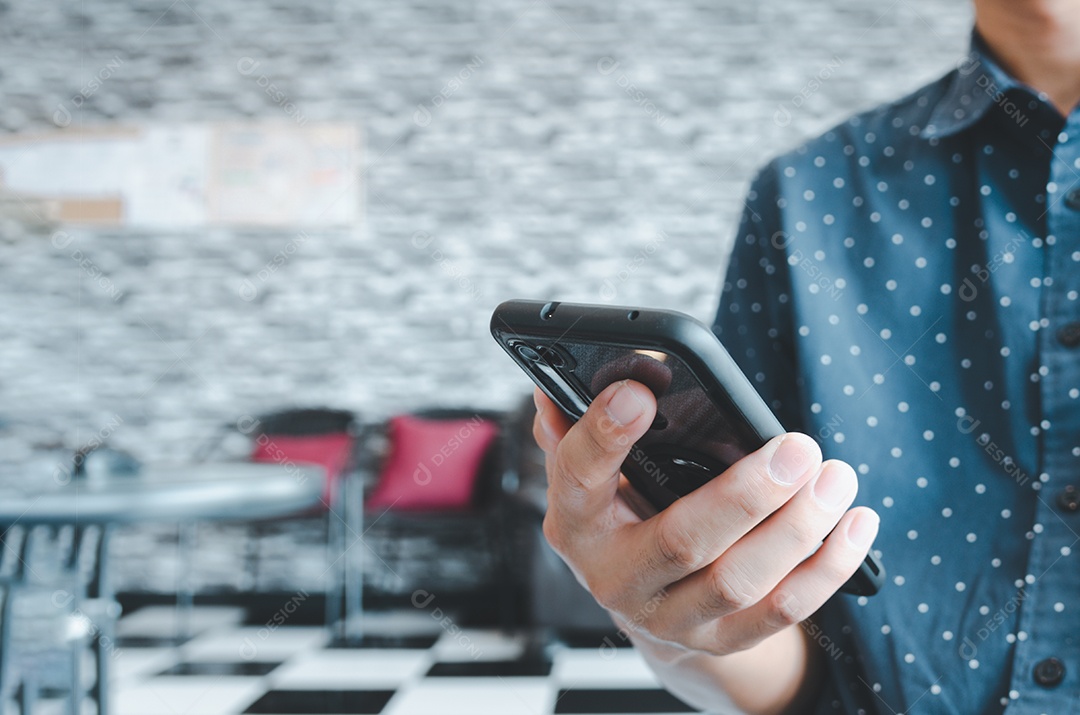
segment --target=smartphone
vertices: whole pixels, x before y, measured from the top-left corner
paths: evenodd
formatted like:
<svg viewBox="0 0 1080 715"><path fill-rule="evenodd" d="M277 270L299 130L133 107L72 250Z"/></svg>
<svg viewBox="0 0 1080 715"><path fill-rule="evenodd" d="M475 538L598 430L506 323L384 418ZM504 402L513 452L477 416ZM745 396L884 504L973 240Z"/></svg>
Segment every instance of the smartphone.
<svg viewBox="0 0 1080 715"><path fill-rule="evenodd" d="M666 310L523 300L510 300L499 305L493 313L490 326L493 337L506 352L572 420L580 419L596 395L613 382L629 378L647 386L657 398L657 413L649 430L631 448L621 470L637 491L660 511L725 471L731 465L785 430L709 328L689 315ZM885 570L872 552L841 590L846 593L869 596L878 592L884 582Z"/></svg>

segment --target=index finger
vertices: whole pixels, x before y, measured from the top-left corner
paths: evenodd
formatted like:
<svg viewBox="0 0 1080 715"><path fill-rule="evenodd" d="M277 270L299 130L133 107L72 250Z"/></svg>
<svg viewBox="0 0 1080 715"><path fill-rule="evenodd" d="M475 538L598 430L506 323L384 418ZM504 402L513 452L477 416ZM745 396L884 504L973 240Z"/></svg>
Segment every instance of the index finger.
<svg viewBox="0 0 1080 715"><path fill-rule="evenodd" d="M537 386L533 394L536 411L533 426L533 437L540 449L549 455L553 455L562 439L572 424L553 401Z"/></svg>
<svg viewBox="0 0 1080 715"><path fill-rule="evenodd" d="M756 526L788 501L822 466L822 454L813 438L799 433L787 433L771 440L759 450L744 457L722 474L681 498L654 517L637 526L642 540L635 570L653 586L658 588L680 579L712 562Z"/></svg>

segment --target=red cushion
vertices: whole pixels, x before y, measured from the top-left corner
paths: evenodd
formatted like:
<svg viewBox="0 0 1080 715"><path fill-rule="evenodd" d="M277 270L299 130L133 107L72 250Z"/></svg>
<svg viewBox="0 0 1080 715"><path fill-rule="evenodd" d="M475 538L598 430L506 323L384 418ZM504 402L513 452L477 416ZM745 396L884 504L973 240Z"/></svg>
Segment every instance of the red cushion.
<svg viewBox="0 0 1080 715"><path fill-rule="evenodd" d="M330 433L330 434L307 436L283 435L259 435L255 439L251 460L255 462L280 463L287 467L291 464L311 464L321 466L326 470L327 480L323 498L328 505L331 501L334 482L342 476L348 464L353 440L352 436L346 433Z"/></svg>
<svg viewBox="0 0 1080 715"><path fill-rule="evenodd" d="M455 420L430 420L408 415L392 418L389 425L390 452L367 504L369 508L392 508L396 510L455 510L469 507L481 463L498 431L496 424L478 417Z"/></svg>

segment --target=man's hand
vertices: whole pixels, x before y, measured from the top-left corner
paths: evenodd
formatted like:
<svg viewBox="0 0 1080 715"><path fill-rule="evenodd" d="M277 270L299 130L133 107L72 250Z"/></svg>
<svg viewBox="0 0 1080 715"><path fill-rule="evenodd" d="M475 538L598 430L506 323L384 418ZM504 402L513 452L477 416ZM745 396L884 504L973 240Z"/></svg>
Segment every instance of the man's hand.
<svg viewBox="0 0 1080 715"><path fill-rule="evenodd" d="M868 508L849 509L857 491L857 476L848 464L834 460L824 462L816 442L806 435L791 433L776 438L717 477L656 515L642 519L640 501L619 470L633 443L646 432L654 417L657 403L648 388L633 381L615 382L598 395L583 418L573 425L539 389L535 395L538 413L534 423L534 437L547 456L549 506L544 523L544 535L598 602L636 634L681 650L723 656L745 650L811 615L856 572L878 531L878 516ZM824 544L808 559L807 555L825 538Z"/></svg>

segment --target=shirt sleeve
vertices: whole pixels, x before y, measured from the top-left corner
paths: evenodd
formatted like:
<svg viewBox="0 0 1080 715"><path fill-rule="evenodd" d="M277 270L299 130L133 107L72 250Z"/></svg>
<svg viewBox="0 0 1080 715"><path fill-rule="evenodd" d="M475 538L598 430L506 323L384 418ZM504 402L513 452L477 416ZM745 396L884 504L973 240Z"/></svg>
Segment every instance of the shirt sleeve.
<svg viewBox="0 0 1080 715"><path fill-rule="evenodd" d="M793 310L787 247L791 242L791 236L784 228L782 210L783 202L779 191L775 162L765 167L752 182L730 256L713 331L786 429L794 431L807 431L802 401L803 381L799 373L796 349L797 338Z"/></svg>
<svg viewBox="0 0 1080 715"><path fill-rule="evenodd" d="M784 198L775 161L763 169L751 184L728 264L713 329L733 358L786 429L793 431L811 432L806 386L798 353L799 322L789 257L795 255L792 232L787 231ZM827 677L823 679L812 713L834 713L835 703L840 701L838 683L852 679L844 666L826 658ZM814 618L831 618L830 633L840 633L844 616L833 605L833 599Z"/></svg>

